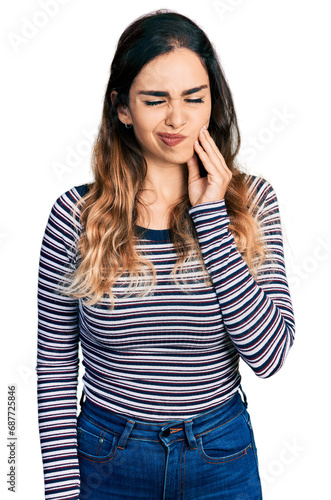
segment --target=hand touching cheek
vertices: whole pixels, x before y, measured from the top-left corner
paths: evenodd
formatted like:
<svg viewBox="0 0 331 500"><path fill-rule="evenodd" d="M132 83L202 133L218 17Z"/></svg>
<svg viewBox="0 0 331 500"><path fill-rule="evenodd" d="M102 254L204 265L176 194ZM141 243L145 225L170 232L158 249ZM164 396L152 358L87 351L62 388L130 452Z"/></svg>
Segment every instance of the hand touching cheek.
<svg viewBox="0 0 331 500"><path fill-rule="evenodd" d="M196 153L187 163L188 169L188 193L192 207L199 204L207 203L224 199L225 194L232 177L232 173L227 166L222 155L208 131L205 125L201 130L199 136L201 144L195 140L195 149ZM196 155L198 154L207 172L207 177L200 177L198 159Z"/></svg>

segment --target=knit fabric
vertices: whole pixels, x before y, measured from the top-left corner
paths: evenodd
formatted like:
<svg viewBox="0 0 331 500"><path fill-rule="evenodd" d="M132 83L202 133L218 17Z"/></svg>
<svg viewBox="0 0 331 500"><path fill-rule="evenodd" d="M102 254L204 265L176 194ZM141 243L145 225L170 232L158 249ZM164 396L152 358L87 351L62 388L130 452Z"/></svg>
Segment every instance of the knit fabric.
<svg viewBox="0 0 331 500"><path fill-rule="evenodd" d="M170 273L177 261L169 231L137 228L138 248L154 265L157 273L157 283L148 296L128 295L125 275L114 285L115 305L114 311L109 311L110 299L105 296L97 305L87 306L85 300L77 300L60 294L58 283L64 272L75 269L77 258L75 250L81 227L74 223L72 212L74 205L87 191L87 185L74 187L59 197L52 207L41 246L38 287L38 305L39 319L37 364L39 425L44 471L46 500L79 499L79 470L77 454L76 426L77 412L78 348L81 343L85 372L83 379L85 396L104 408L133 418L154 421L187 419L230 400L240 385L239 361L240 357L261 377L269 377L280 369L294 340L294 318L285 270L281 224L277 198L271 185L262 178L247 175L252 202L259 206L257 214L262 237L269 252L254 281L228 228L229 220L224 200L194 206L189 211L197 232L204 262L212 282L209 286L204 282L202 268L197 260L188 264L181 282L177 285Z"/></svg>

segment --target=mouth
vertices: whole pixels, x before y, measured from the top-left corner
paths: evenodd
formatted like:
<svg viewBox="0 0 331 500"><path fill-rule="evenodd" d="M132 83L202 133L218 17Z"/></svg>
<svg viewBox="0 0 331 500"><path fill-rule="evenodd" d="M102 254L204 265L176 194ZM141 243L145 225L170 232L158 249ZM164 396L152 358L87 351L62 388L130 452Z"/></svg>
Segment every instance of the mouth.
<svg viewBox="0 0 331 500"><path fill-rule="evenodd" d="M174 146L180 143L187 138L184 136L180 134L176 134L160 133L162 134L157 134L162 141L167 145L170 146Z"/></svg>

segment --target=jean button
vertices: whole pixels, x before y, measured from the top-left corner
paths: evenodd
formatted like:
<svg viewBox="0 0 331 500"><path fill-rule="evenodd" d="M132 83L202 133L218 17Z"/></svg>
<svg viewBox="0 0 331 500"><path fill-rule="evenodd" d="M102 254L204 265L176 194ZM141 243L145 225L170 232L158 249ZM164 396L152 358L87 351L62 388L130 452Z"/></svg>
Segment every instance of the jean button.
<svg viewBox="0 0 331 500"><path fill-rule="evenodd" d="M100 437L99 439L99 443L103 443L104 439Z"/></svg>
<svg viewBox="0 0 331 500"><path fill-rule="evenodd" d="M163 435L164 437L168 437L170 434L170 429L168 428L163 431Z"/></svg>

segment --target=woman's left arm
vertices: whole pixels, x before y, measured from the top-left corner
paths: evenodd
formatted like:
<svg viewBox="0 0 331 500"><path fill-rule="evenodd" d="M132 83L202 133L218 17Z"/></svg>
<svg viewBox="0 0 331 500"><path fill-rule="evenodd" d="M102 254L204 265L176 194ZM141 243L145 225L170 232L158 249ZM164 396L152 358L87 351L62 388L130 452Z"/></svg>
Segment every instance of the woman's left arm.
<svg viewBox="0 0 331 500"><path fill-rule="evenodd" d="M208 143L201 141L203 146L197 146L197 151L204 164L210 178L198 179L196 158L189 161L189 194L193 184L190 213L196 228L202 253L206 267L212 279L222 313L224 324L233 343L241 356L251 367L258 376L265 378L271 376L280 369L294 340L294 315L286 276L282 238L281 223L276 195L270 184L261 179L258 218L267 249L267 259L261 268L255 282L246 264L238 250L232 234L229 230L229 221L224 198L227 186L231 179L223 158L208 133ZM215 196L217 184L220 190ZM218 173L222 179L217 182ZM220 199L212 200L216 196ZM208 191L210 185L213 189Z"/></svg>

